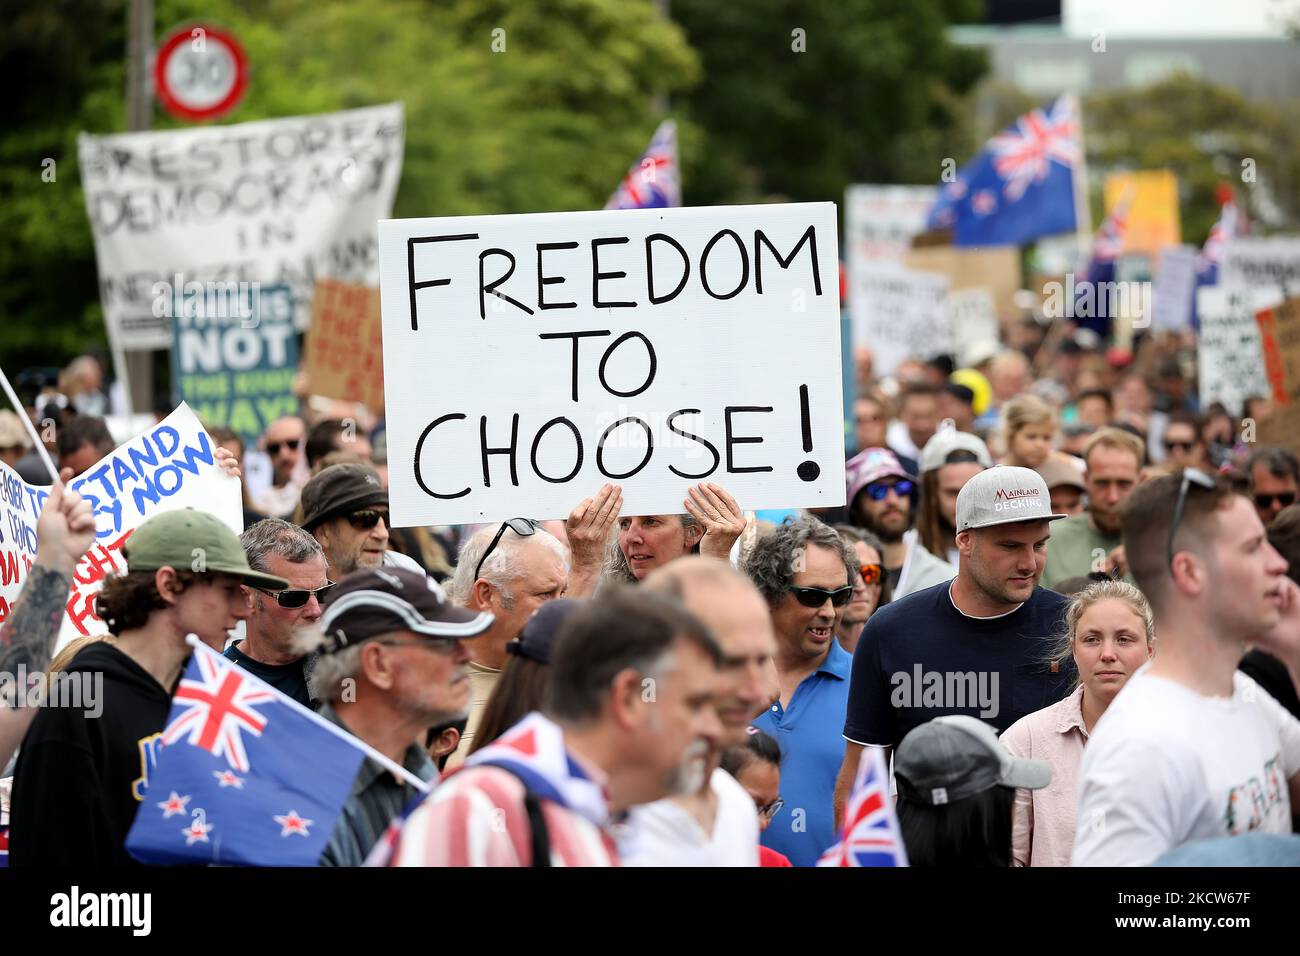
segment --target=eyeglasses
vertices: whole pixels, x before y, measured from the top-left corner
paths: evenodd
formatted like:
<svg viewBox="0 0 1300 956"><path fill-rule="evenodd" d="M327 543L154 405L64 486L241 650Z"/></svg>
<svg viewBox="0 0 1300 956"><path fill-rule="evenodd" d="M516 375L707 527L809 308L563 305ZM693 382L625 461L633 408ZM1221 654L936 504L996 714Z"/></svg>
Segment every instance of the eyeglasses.
<svg viewBox="0 0 1300 956"><path fill-rule="evenodd" d="M1254 501L1257 508L1262 509L1270 509L1275 501L1283 507L1287 507L1291 505L1295 502L1297 497L1295 492L1285 492L1276 494L1254 494Z"/></svg>
<svg viewBox="0 0 1300 956"><path fill-rule="evenodd" d="M782 798L778 797L777 799L766 805L756 805L758 815L764 819L771 820L780 809L784 806L784 802Z"/></svg>
<svg viewBox="0 0 1300 956"><path fill-rule="evenodd" d="M301 439L293 439L280 442L268 442L266 446L267 453L272 457L278 456L281 446L286 446L291 451L297 451L301 443Z"/></svg>
<svg viewBox="0 0 1300 956"><path fill-rule="evenodd" d="M1174 540L1183 516L1190 484L1194 484L1203 489L1213 491L1217 486L1214 478L1204 472L1194 468L1187 468L1182 471L1183 476L1169 533L1167 545L1167 564L1172 574L1172 565L1174 554Z"/></svg>
<svg viewBox="0 0 1300 956"><path fill-rule="evenodd" d="M274 597L280 607L288 609L299 609L306 606L314 594L319 602L323 602L331 590L336 586L334 582L327 582L327 584L317 589L287 589L276 591L263 588L256 589Z"/></svg>
<svg viewBox="0 0 1300 956"><path fill-rule="evenodd" d="M863 564L859 566L859 571L865 585L873 585L880 582L883 569L881 565L877 563L871 564Z"/></svg>
<svg viewBox="0 0 1300 956"><path fill-rule="evenodd" d="M1183 452L1188 452L1197 444L1193 441L1178 441L1164 440L1164 446L1166 450L1172 452L1176 450Z"/></svg>
<svg viewBox="0 0 1300 956"><path fill-rule="evenodd" d="M347 519L352 526L359 530L369 530L377 526L378 522L382 519L388 524L389 514L388 510L370 509L363 509L347 515Z"/></svg>
<svg viewBox="0 0 1300 956"><path fill-rule="evenodd" d="M885 499L891 489L900 497L910 496L916 488L915 482L908 480L900 480L894 483L879 482L867 485L865 491L873 501L881 501Z"/></svg>
<svg viewBox="0 0 1300 956"><path fill-rule="evenodd" d="M801 605L811 608L819 608L829 599L834 607L845 607L852 598L853 586L847 585L832 591L820 588L806 587L797 587L790 584L786 589L793 593Z"/></svg>
<svg viewBox="0 0 1300 956"><path fill-rule="evenodd" d="M529 519L523 518L512 518L503 522L477 564L472 581L478 581L482 566L495 548L507 529L513 530L518 536L525 537L533 535L537 528L537 524Z"/></svg>

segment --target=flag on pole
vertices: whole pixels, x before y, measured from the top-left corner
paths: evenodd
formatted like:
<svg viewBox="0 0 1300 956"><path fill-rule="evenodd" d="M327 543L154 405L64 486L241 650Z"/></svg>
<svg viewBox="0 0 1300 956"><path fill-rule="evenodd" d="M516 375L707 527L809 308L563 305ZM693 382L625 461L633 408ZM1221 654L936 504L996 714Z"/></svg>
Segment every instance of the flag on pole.
<svg viewBox="0 0 1300 956"><path fill-rule="evenodd" d="M676 127L674 120L665 120L657 129L642 157L629 170L622 182L605 205L605 209L632 209L677 207L682 205L681 188L678 158Z"/></svg>
<svg viewBox="0 0 1300 956"><path fill-rule="evenodd" d="M889 776L879 749L867 746L863 752L853 787L844 812L844 820L840 840L823 853L816 866L839 867L902 867L908 865L902 837L894 807L888 791Z"/></svg>
<svg viewBox="0 0 1300 956"><path fill-rule="evenodd" d="M1115 298L1108 293L1109 284L1116 281L1116 266L1124 247L1130 208L1134 197L1134 189L1129 189L1124 193L1104 220L1094 239L1090 256L1083 270L1085 282L1077 288L1074 315L1075 325L1094 331L1106 344L1110 339L1114 316L1109 313Z"/></svg>
<svg viewBox="0 0 1300 956"><path fill-rule="evenodd" d="M1216 285L1218 280L1218 270L1223 258L1224 248L1229 240L1244 234L1244 225L1234 198L1229 194L1227 199L1222 203L1220 217L1212 227L1202 249L1198 264L1198 285Z"/></svg>
<svg viewBox="0 0 1300 956"><path fill-rule="evenodd" d="M125 847L140 862L155 864L210 864L272 866L315 866L324 851L368 749L362 743L202 644L197 645L174 696L172 708L159 740L158 755Z"/></svg>
<svg viewBox="0 0 1300 956"><path fill-rule="evenodd" d="M1075 177L1082 175L1083 154L1077 101L1069 94L1060 97L1047 109L1035 108L988 141L984 148L957 172L955 181L941 183L939 195L929 215L927 229L952 229L955 245L1020 245L1040 237L1076 231L1077 223Z"/></svg>

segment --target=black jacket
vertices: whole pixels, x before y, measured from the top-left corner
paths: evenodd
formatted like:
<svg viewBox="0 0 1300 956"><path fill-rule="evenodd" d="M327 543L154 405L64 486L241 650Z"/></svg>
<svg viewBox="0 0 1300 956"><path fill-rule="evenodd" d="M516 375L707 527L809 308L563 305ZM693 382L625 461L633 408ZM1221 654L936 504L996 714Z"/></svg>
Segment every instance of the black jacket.
<svg viewBox="0 0 1300 956"><path fill-rule="evenodd" d="M109 643L89 644L70 664L66 673L103 683L89 702L103 708L98 718L85 716L96 708L45 707L37 715L24 739L15 770L11 804L10 866L66 866L99 867L132 865L134 861L123 848L154 762L154 750L171 708L171 693L128 656Z"/></svg>

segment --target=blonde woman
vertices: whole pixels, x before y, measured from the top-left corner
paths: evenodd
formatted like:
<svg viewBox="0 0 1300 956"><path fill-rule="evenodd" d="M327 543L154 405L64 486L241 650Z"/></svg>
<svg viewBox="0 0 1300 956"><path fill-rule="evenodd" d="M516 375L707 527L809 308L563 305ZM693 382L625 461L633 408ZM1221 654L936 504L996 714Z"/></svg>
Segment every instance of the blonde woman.
<svg viewBox="0 0 1300 956"><path fill-rule="evenodd" d="M1072 656L1079 678L1073 693L1058 703L1021 718L1002 734L1001 741L1012 755L1048 762L1053 770L1049 787L1037 791L1017 790L1013 811L1012 866L1069 866L1075 834L1078 772L1087 738L1106 709L1132 675L1147 662L1154 650L1154 616L1145 598L1137 588L1122 581L1100 581L1077 594L1067 608L1064 633L1052 656L1055 665Z"/></svg>
<svg viewBox="0 0 1300 956"><path fill-rule="evenodd" d="M1006 454L999 464L1039 469L1051 454L1058 423L1056 413L1046 401L1031 392L1017 396L1003 405L1001 427Z"/></svg>

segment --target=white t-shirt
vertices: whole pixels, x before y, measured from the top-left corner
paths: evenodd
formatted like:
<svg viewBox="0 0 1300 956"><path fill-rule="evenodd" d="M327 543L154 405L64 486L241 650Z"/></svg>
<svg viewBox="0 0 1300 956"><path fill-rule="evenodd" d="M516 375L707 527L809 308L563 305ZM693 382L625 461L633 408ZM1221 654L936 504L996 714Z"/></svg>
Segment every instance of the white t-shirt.
<svg viewBox="0 0 1300 956"><path fill-rule="evenodd" d="M623 865L648 867L665 866L710 867L757 866L759 839L758 817L753 800L734 778L717 767L710 778L710 787L717 799L717 807L712 834L706 834L695 818L672 799L665 799L633 808L620 838L620 858Z"/></svg>
<svg viewBox="0 0 1300 956"><path fill-rule="evenodd" d="M1291 833L1288 781L1300 771L1300 723L1248 676L1235 671L1232 698L1204 697L1177 683L1148 674L1149 665L1134 675L1105 712L1088 741L1080 771L1076 838L1071 863L1075 866L1148 865L1169 851L1190 841L1254 832Z"/></svg>

